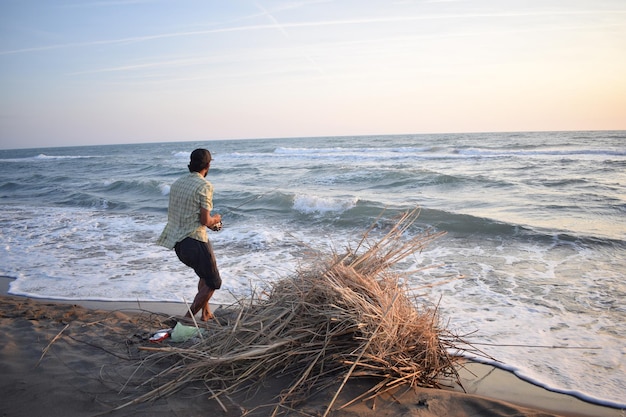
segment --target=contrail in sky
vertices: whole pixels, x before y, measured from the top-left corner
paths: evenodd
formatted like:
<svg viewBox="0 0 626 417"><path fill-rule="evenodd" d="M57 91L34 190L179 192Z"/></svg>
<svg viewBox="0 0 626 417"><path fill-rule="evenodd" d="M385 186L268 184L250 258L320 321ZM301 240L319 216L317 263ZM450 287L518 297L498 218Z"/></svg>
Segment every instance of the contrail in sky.
<svg viewBox="0 0 626 417"><path fill-rule="evenodd" d="M291 28L299 28L329 26L352 25L375 23L390 23L429 20L484 18L530 17L535 16L561 15L613 14L626 14L626 10L604 11L558 11L536 12L511 12L501 13L432 15L367 18L291 23L278 23L274 17L265 10L265 14L275 23L270 25L253 25L192 31L188 31L141 36L118 39L70 43L10 50L0 51L0 55L7 55L86 46L143 42L153 40L179 37L208 35L216 33L239 32L275 29L279 29L284 35L288 37L286 29ZM264 10L260 5L260 10Z"/></svg>

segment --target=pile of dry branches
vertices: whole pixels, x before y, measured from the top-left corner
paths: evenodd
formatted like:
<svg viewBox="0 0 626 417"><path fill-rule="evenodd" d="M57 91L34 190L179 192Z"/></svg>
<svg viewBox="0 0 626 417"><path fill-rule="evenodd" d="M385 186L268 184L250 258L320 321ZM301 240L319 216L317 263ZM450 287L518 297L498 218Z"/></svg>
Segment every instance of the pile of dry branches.
<svg viewBox="0 0 626 417"><path fill-rule="evenodd" d="M329 383L345 382L352 377L374 377L380 382L360 398L373 397L400 386L436 387L439 377L455 375L455 357L448 354L458 340L441 327L436 308L423 306L414 297L410 297L401 276L391 271L394 264L419 251L442 233L425 232L407 240L407 232L418 216L418 210L402 215L390 232L371 245L367 244L371 230L367 232L357 248L342 255L333 254L328 261L299 271L293 277L273 283L269 290L225 309L219 309L221 324L207 324L208 332L198 343L182 347L173 344L153 348L143 363L158 361L169 365L149 382L158 386L133 402L145 401L173 393L190 382L203 381L218 401L221 394L228 394L253 387L267 376L290 375L294 383L279 397L279 405L289 403L314 390L327 387Z"/></svg>

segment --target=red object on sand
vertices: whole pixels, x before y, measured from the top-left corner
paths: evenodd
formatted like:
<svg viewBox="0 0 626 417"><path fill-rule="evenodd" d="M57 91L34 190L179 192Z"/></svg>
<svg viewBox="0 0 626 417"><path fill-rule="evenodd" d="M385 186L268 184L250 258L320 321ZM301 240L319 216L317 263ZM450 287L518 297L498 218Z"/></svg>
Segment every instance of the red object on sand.
<svg viewBox="0 0 626 417"><path fill-rule="evenodd" d="M165 330L160 330L153 335L149 340L150 342L157 343L162 341L170 336L171 329L163 329Z"/></svg>

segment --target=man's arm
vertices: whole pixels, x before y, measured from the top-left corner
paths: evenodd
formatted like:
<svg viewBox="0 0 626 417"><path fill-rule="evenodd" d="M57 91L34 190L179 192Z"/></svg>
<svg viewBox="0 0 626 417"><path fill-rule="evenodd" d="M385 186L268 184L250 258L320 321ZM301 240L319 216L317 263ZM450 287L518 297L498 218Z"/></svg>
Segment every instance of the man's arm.
<svg viewBox="0 0 626 417"><path fill-rule="evenodd" d="M221 216L220 214L216 214L212 216L209 210L206 209L201 207L200 210L200 223L210 228L221 221Z"/></svg>

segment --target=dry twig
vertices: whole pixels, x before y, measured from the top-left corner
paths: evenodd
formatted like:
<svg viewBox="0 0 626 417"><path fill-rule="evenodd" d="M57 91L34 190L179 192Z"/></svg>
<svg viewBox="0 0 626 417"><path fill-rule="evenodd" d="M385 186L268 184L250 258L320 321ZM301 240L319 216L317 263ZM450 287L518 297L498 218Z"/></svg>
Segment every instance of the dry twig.
<svg viewBox="0 0 626 417"><path fill-rule="evenodd" d="M69 327L70 323L68 323L50 342L43 350L40 358L35 366L35 368L39 366L39 365L50 348L61 336L64 331Z"/></svg>

